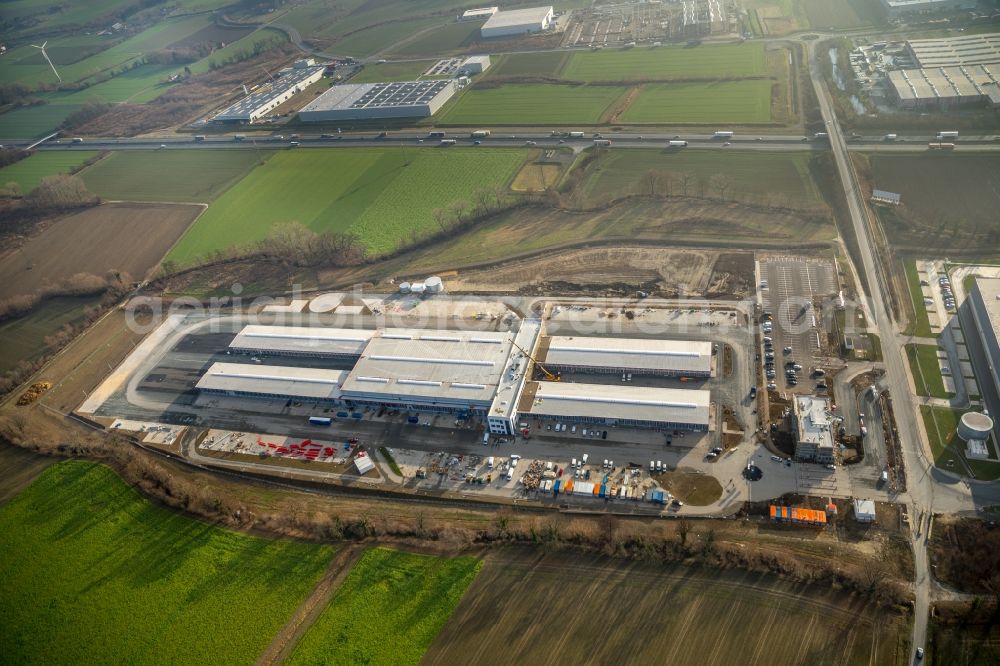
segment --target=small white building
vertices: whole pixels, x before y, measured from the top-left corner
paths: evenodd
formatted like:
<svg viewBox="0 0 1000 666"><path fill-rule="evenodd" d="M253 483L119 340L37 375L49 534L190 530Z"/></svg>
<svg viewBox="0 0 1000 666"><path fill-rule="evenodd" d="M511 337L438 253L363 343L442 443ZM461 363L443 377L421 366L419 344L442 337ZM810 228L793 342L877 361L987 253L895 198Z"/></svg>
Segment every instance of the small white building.
<svg viewBox="0 0 1000 666"><path fill-rule="evenodd" d="M499 9L496 5L491 7L477 8L465 10L459 18L460 21L471 21L484 20L488 19L498 12Z"/></svg>
<svg viewBox="0 0 1000 666"><path fill-rule="evenodd" d="M793 406L795 445L795 455L798 460L826 464L835 463L833 432L833 423L830 400L821 397L797 395Z"/></svg>
<svg viewBox="0 0 1000 666"><path fill-rule="evenodd" d="M545 6L497 12L481 27L481 37L490 38L512 36L541 32L549 29L554 17L554 11L552 6Z"/></svg>
<svg viewBox="0 0 1000 666"><path fill-rule="evenodd" d="M466 58L459 68L460 72L467 76L484 72L490 67L491 61L489 55L479 55Z"/></svg>
<svg viewBox="0 0 1000 666"><path fill-rule="evenodd" d="M854 512L856 521L862 523L873 523L876 518L875 504L873 500L864 500L856 499L853 504L854 506Z"/></svg>
<svg viewBox="0 0 1000 666"><path fill-rule="evenodd" d="M371 458L366 455L359 455L354 458L354 464L359 475L364 475L376 467L371 459Z"/></svg>

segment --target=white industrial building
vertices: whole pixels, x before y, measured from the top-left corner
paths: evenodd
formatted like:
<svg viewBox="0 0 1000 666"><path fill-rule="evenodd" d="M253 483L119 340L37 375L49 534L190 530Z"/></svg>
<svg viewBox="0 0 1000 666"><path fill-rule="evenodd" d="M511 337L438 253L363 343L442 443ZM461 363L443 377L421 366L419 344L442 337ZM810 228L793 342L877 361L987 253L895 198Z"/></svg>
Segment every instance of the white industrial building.
<svg viewBox="0 0 1000 666"><path fill-rule="evenodd" d="M976 277L971 291L968 296L977 332L987 358L989 377L993 381L997 391L1000 391L1000 278ZM988 380L983 374L984 368L977 368L977 376L982 381Z"/></svg>
<svg viewBox="0 0 1000 666"><path fill-rule="evenodd" d="M257 91L243 98L213 117L213 121L227 123L253 123L322 78L326 66L312 66L310 61L298 61L295 66L280 73L279 77L265 90Z"/></svg>
<svg viewBox="0 0 1000 666"><path fill-rule="evenodd" d="M673 376L710 377L712 370L712 343L702 341L681 341L650 338L644 339L573 336L545 336L540 342L536 358L548 371L602 373L627 373L648 375Z"/></svg>
<svg viewBox="0 0 1000 666"><path fill-rule="evenodd" d="M371 330L318 327L249 325L241 330L230 344L229 348L231 352L251 354L340 358L358 358L376 331Z"/></svg>
<svg viewBox="0 0 1000 666"><path fill-rule="evenodd" d="M341 386L349 374L345 371L311 368L300 368L221 362L215 362L200 379L196 386L201 392L230 396L282 399L294 398L322 402L338 402L341 398Z"/></svg>
<svg viewBox="0 0 1000 666"><path fill-rule="evenodd" d="M606 385L563 382L529 382L521 397L519 411L522 415L537 416L565 420L576 423L647 428L666 428L703 431L708 430L710 407L710 391L702 390L640 387L616 384Z"/></svg>
<svg viewBox="0 0 1000 666"><path fill-rule="evenodd" d="M460 21L470 21L485 20L491 17L498 12L499 8L495 6L490 7L476 8L464 11L459 18Z"/></svg>
<svg viewBox="0 0 1000 666"><path fill-rule="evenodd" d="M798 460L826 464L835 463L833 431L833 420L830 401L826 398L803 395L796 395L793 407L795 446L795 455Z"/></svg>
<svg viewBox="0 0 1000 666"><path fill-rule="evenodd" d="M552 6L538 7L495 12L481 28L481 37L490 38L520 35L541 32L548 29L554 17L554 11Z"/></svg>
<svg viewBox="0 0 1000 666"><path fill-rule="evenodd" d="M368 330L319 327L246 325L230 344L230 352L271 356L311 357L352 362L352 370L267 365L257 358L255 363L214 363L199 381L196 388L208 394L285 399L347 405L352 408L363 405L421 412L455 413L485 417L489 432L500 435L516 433L518 419L526 416L551 417L573 422L652 428L707 430L709 422L709 391L701 390L649 388L611 384L585 384L529 381L540 339L541 320L524 319L516 332L398 329ZM615 354L608 358L600 355L583 366L601 371L601 363L610 362L618 373L621 363ZM636 364L637 371L664 372L660 357L654 355L648 364ZM596 350L603 344L615 349L616 340L590 337ZM693 375L698 368L686 367L685 372ZM710 347L703 351L710 357Z"/></svg>
<svg viewBox="0 0 1000 666"><path fill-rule="evenodd" d="M917 68L889 71L888 76L890 89L900 106L911 109L983 103L993 107L1000 107L1000 34L981 34L949 38L910 40L906 43L908 56L917 64Z"/></svg>
<svg viewBox="0 0 1000 666"><path fill-rule="evenodd" d="M491 66L491 61L489 55L477 55L465 59L459 68L459 72L467 76L481 73L487 70Z"/></svg>
<svg viewBox="0 0 1000 666"><path fill-rule="evenodd" d="M976 8L976 0L882 0L882 4L889 16L894 18L909 14L967 10Z"/></svg>
<svg viewBox="0 0 1000 666"><path fill-rule="evenodd" d="M420 81L335 85L300 110L299 119L304 122L316 122L389 118L426 117L431 116L454 95L457 86L453 80L428 80Z"/></svg>
<svg viewBox="0 0 1000 666"><path fill-rule="evenodd" d="M862 523L873 523L876 519L876 509L874 501L870 500L855 499L853 503L854 512L856 521Z"/></svg>

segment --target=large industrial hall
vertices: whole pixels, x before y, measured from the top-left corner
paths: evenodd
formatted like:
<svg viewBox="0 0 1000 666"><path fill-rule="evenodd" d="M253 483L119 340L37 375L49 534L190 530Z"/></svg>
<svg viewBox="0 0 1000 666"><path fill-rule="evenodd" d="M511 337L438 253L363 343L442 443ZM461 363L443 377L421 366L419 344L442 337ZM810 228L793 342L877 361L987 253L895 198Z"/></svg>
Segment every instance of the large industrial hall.
<svg viewBox="0 0 1000 666"><path fill-rule="evenodd" d="M246 325L229 344L228 355L251 355L251 362L215 362L197 382L197 389L206 394L246 398L287 399L330 405L359 406L486 417L490 433L501 435L517 433L517 420L528 416L560 419L572 422L707 431L710 420L710 396L707 390L627 386L614 384L535 380L535 370L552 379L559 379L551 371L630 375L710 377L712 373L712 343L582 336L569 337L541 336L538 321L524 321L517 333L390 328L375 330L318 327ZM313 368L266 364L271 357L310 358ZM318 359L329 359L330 368L315 367Z"/></svg>

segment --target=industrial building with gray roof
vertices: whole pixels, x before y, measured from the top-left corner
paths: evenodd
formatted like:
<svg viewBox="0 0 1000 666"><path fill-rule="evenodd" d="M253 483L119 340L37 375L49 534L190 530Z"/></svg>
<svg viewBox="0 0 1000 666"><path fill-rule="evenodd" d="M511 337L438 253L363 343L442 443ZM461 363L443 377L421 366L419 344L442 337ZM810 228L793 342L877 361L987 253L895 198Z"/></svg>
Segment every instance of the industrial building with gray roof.
<svg viewBox="0 0 1000 666"><path fill-rule="evenodd" d="M710 392L706 390L643 387L615 384L607 385L564 382L528 382L520 399L519 413L529 415L602 425L618 425L645 428L669 428L706 431L710 418Z"/></svg>
<svg viewBox="0 0 1000 666"><path fill-rule="evenodd" d="M977 332L987 357L988 368L976 368L980 382L992 379L997 393L1000 393L1000 278L976 277L972 289L968 296ZM984 371L989 372L989 377L983 376Z"/></svg>
<svg viewBox="0 0 1000 666"><path fill-rule="evenodd" d="M212 394L303 400L432 412L462 412L485 417L491 434L513 434L518 415L550 416L572 421L641 427L707 430L709 421L709 391L650 388L614 385L530 381L534 357L540 348L541 320L525 319L516 332L439 330L396 328L371 330L318 327L249 325L243 328L229 345L232 351L270 356L302 356L351 360L351 370L215 362L196 385L199 390ZM665 375L709 376L712 365L711 343L607 338L545 337L548 357L561 359L559 367L598 372L632 372Z"/></svg>
<svg viewBox="0 0 1000 666"><path fill-rule="evenodd" d="M574 336L547 336L542 338L536 358L549 370L607 373L626 373L669 376L688 376L709 377L712 370L712 346L711 342L666 340L655 338L648 339Z"/></svg>
<svg viewBox="0 0 1000 666"><path fill-rule="evenodd" d="M285 71L264 90L256 91L241 99L213 117L214 122L231 122L252 123L290 99L295 95L322 78L326 66L297 65Z"/></svg>
<svg viewBox="0 0 1000 666"><path fill-rule="evenodd" d="M983 34L950 38L913 40L907 41L907 51L919 68L895 70L888 72L890 88L898 102L905 108L935 107L979 103L1000 107L1000 34Z"/></svg>
<svg viewBox="0 0 1000 666"><path fill-rule="evenodd" d="M314 122L431 116L454 95L457 86L453 80L428 80L418 81L381 83L345 84L332 87L300 110L299 117L302 122Z"/></svg>

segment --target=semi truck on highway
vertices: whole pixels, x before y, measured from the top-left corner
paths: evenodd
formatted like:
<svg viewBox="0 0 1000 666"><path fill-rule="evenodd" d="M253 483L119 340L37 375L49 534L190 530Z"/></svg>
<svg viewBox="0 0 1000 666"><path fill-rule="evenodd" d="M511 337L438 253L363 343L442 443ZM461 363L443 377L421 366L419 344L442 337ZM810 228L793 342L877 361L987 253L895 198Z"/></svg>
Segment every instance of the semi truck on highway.
<svg viewBox="0 0 1000 666"><path fill-rule="evenodd" d="M583 131L572 131L567 134L571 138L584 138L585 134Z"/></svg>
<svg viewBox="0 0 1000 666"><path fill-rule="evenodd" d="M734 131L715 131L713 137L719 139L728 139L734 136Z"/></svg>
<svg viewBox="0 0 1000 666"><path fill-rule="evenodd" d="M931 150L954 150L956 144L952 143L930 142L927 147Z"/></svg>
<svg viewBox="0 0 1000 666"><path fill-rule="evenodd" d="M488 137L492 134L490 130L476 130L471 133L471 138L483 138Z"/></svg>
<svg viewBox="0 0 1000 666"><path fill-rule="evenodd" d="M685 140L670 140L668 143L668 147L687 147L689 143Z"/></svg>
<svg viewBox="0 0 1000 666"><path fill-rule="evenodd" d="M941 131L936 135L936 139L940 140L949 139L956 139L960 136L958 131Z"/></svg>
<svg viewBox="0 0 1000 666"><path fill-rule="evenodd" d="M330 426L332 422L332 419L328 417L323 417L313 416L308 418L311 425L324 426Z"/></svg>
<svg viewBox="0 0 1000 666"><path fill-rule="evenodd" d="M605 139L595 139L593 142L595 146L601 146L608 147L612 145L611 140Z"/></svg>
<svg viewBox="0 0 1000 666"><path fill-rule="evenodd" d="M893 133L889 133L884 136L884 140L887 141L895 141L897 138L897 134Z"/></svg>
<svg viewBox="0 0 1000 666"><path fill-rule="evenodd" d="M453 146L457 143L455 139L441 139L440 144L442 146Z"/></svg>

